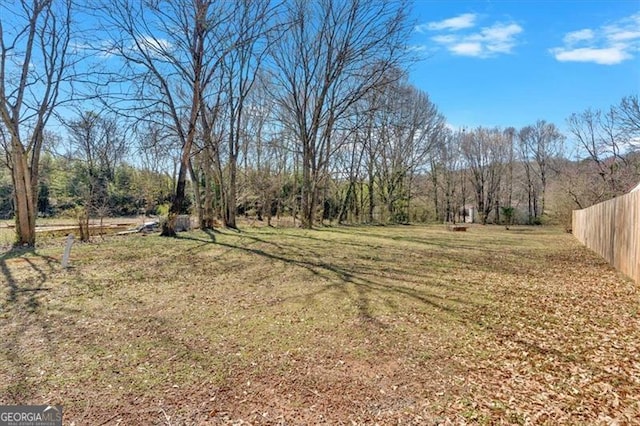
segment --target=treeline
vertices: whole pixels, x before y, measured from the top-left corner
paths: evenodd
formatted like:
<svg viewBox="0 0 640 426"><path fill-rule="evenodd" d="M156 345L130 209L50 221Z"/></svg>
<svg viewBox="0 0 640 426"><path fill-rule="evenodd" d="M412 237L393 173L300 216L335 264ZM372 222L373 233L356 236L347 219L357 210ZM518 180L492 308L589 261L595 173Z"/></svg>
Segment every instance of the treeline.
<svg viewBox="0 0 640 426"><path fill-rule="evenodd" d="M635 97L626 98L607 112L589 110L571 116L568 121L575 138L591 144L579 146L582 159L568 160L564 137L554 124L541 121L521 129L483 128L452 130L443 126L442 118L426 96L401 80L390 86L382 98L391 105L387 110L380 106L370 109L369 123L346 135L328 164L332 174L328 176L318 204L316 220L349 223L458 222L473 220L483 223L539 224L551 222L569 224L571 209L584 207L626 192L640 180L640 157L625 109L637 102ZM37 204L40 216L95 217L137 215L166 215L170 207L179 159L176 152L173 159L154 140L154 133L145 133L142 140L129 139L116 120L106 120L94 113L86 113L68 123L69 132L66 143L49 133L50 146L65 147L65 153L47 153L42 158ZM253 137L245 139L238 157L240 166L237 171L238 192L234 213L271 224L272 218L285 216L300 220L302 185L295 152L284 138L264 140ZM200 153L192 157L184 211L204 218L205 205L212 219L220 220L224 203L220 175L206 173L206 166L223 171L228 166ZM433 132L421 137L403 135L389 119L391 112L402 116L402 106L390 101L394 97L392 86L407 104L405 115L417 110L414 133L432 126ZM13 217L13 188L7 171L0 173L0 215L5 218Z"/></svg>
<svg viewBox="0 0 640 426"><path fill-rule="evenodd" d="M174 235L175 218L182 213L196 214L202 228L212 227L217 219L226 227L237 227L236 215L247 214L270 221L272 216L291 215L307 229L324 220L354 223L464 220L473 213L481 223L517 221L540 224L550 214L619 194L637 177L638 97L632 95L604 112L588 110L569 118L570 136L579 142L581 157L567 160L571 153L563 148L565 139L554 124L540 121L521 129L478 128L452 131L428 95L408 82L406 69L412 63L410 5L405 1L348 2L340 0L247 0L228 2L205 0L114 0L83 3L69 0L42 0L35 8L27 0L21 0L22 8L2 8L3 40L0 49L0 144L12 187L18 244L34 244L37 210L47 204L50 211L75 211L84 222L91 216L137 212L166 213L162 235ZM62 127L52 134L51 123Z"/></svg>
<svg viewBox="0 0 640 426"><path fill-rule="evenodd" d="M37 196L37 209L39 217L57 217L76 218L81 213L85 212L92 218L119 216L150 215L167 214L173 188L173 180L169 174L151 171L132 166L124 162L115 166L111 174L104 173L92 174L81 161L77 159L45 155L42 161ZM0 219L10 219L14 217L14 197L11 179L5 168L0 173Z"/></svg>

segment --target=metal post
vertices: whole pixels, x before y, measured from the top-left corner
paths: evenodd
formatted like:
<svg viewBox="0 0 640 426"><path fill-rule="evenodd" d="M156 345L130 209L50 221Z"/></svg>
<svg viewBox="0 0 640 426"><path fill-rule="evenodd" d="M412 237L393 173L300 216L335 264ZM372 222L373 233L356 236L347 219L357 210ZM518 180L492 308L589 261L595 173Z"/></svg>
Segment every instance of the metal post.
<svg viewBox="0 0 640 426"><path fill-rule="evenodd" d="M74 238L73 234L69 234L67 237L63 256L62 261L62 268L66 269L69 265L69 260L71 249L74 239Z"/></svg>

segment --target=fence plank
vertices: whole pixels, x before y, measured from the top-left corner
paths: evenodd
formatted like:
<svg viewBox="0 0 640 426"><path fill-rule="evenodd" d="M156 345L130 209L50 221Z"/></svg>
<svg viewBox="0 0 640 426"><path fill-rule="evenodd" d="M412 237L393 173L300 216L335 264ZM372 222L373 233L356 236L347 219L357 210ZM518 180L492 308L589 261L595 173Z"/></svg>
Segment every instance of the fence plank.
<svg viewBox="0 0 640 426"><path fill-rule="evenodd" d="M640 191L634 191L628 194L606 201L582 210L576 210L573 213L572 233L580 242L606 259L610 264L640 284Z"/></svg>

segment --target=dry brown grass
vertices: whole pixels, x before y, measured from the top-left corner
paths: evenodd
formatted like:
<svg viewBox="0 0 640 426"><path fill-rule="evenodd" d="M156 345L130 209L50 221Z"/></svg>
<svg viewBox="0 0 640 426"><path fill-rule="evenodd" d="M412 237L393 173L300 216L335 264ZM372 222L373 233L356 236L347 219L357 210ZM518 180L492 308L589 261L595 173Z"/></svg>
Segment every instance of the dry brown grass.
<svg viewBox="0 0 640 426"><path fill-rule="evenodd" d="M473 227L466 233L451 233L441 227L395 227L329 228L312 231L264 228L210 233L195 231L170 240L155 236L112 237L101 243L74 245L71 270L60 270L61 240L34 253L8 253L0 257L0 334L0 403L54 403L64 405L66 423L87 424L338 424L532 423L537 424L632 423L640 417L640 289L576 242L571 236L552 229Z"/></svg>

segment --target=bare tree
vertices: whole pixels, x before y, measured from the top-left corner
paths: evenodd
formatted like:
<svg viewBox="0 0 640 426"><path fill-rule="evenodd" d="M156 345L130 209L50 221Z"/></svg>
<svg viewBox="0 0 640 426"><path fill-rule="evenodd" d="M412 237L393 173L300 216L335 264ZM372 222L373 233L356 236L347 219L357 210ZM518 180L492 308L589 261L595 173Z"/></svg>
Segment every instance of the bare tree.
<svg viewBox="0 0 640 426"><path fill-rule="evenodd" d="M22 0L16 2L0 4L0 132L7 145L5 149L14 187L14 202L17 240L15 244L33 246L36 240L35 223L37 212L37 194L40 156L43 146L45 128L62 100L61 91L72 76L72 64L70 58L72 0Z"/></svg>
<svg viewBox="0 0 640 426"><path fill-rule="evenodd" d="M78 118L67 123L71 143L75 150L74 156L81 161L82 182L83 186L82 191L84 208L79 216L80 222L80 239L84 241L89 239L89 221L90 217L100 216L101 220L108 211L109 184L114 182L116 168L123 158L127 150L123 134L118 122L112 117L107 118L91 111L87 111L80 114Z"/></svg>
<svg viewBox="0 0 640 426"><path fill-rule="evenodd" d="M455 222L457 214L464 205L460 205L461 201L459 195L462 192L459 184L458 174L461 173L461 160L462 156L460 150L461 131L454 132L445 128L440 134L432 164L432 169L430 173L439 175L434 180L434 193L436 188L440 190L444 198L444 214L436 215L438 219L447 222Z"/></svg>
<svg viewBox="0 0 640 426"><path fill-rule="evenodd" d="M271 0L243 0L237 2L231 15L230 33L234 35L229 40L229 47L222 61L221 77L223 97L222 108L226 122L225 131L227 162L226 167L217 169L226 176L219 176L222 183L222 216L225 226L236 229L237 191L237 167L243 141L247 135L245 127L247 123L245 109L247 99L254 85L259 70L268 51L272 26L272 18L277 6L273 6Z"/></svg>
<svg viewBox="0 0 640 426"><path fill-rule="evenodd" d="M470 178L474 191L476 204L482 224L487 224L492 209L499 210L499 198L501 181L505 170L509 153L509 145L510 141L500 129L489 129L480 127L471 132L466 132L462 139L461 147L464 158L470 168Z"/></svg>
<svg viewBox="0 0 640 426"><path fill-rule="evenodd" d="M336 170L334 174L339 182L346 179L346 186L340 199L340 204L338 214L338 219L341 223L346 221L349 212L353 211L358 218L362 213L358 203L358 198L362 198L364 194L358 192L358 183L361 179L362 168L365 151L366 151L364 146L367 134L367 126L356 122L350 124L354 131L343 133L343 137L347 140L342 144L344 148L336 156L335 166ZM362 119L365 115L358 111L353 115L354 120Z"/></svg>
<svg viewBox="0 0 640 426"><path fill-rule="evenodd" d="M366 171L367 205L367 223L374 223L374 213L376 206L376 192L375 187L377 176L377 169L376 165L378 161L382 144L382 138L375 136L377 132L376 118L375 111L378 106L378 102L379 96L378 91L372 91L372 96L367 96L365 100L369 103L368 108L365 113L366 114L363 141L364 160Z"/></svg>
<svg viewBox="0 0 640 426"><path fill-rule="evenodd" d="M180 152L179 145L172 141L173 133L164 126L153 123L140 123L132 129L131 135L135 146L128 148L134 151L141 176L141 189L144 202L140 207L144 209L145 214L150 214L156 210L158 203L162 203L166 199L170 199L175 183L177 171L175 165L179 164Z"/></svg>
<svg viewBox="0 0 640 426"><path fill-rule="evenodd" d="M636 150L640 149L640 104L638 95L631 95L623 98L617 108L618 113L621 122L621 126L626 133L625 137L628 139L630 148Z"/></svg>
<svg viewBox="0 0 640 426"><path fill-rule="evenodd" d="M580 157L588 162L588 169L600 179L596 189L599 194L589 202L599 202L620 195L632 187L636 183L637 173L628 158L629 140L628 134L621 125L622 121L618 111L614 106L606 111L588 109L581 113L573 113L567 121L569 130L577 143ZM583 200L582 205L589 204Z"/></svg>
<svg viewBox="0 0 640 426"><path fill-rule="evenodd" d="M375 219L374 214L378 206L377 185L380 177L379 170L380 159L385 141L382 130L384 126L385 118L388 114L388 106L387 97L393 93L393 86L397 87L401 80L406 84L405 74L397 66L387 70L380 84L370 89L359 101L356 105L356 114L358 123L358 134L361 139L363 154L362 162L364 169L366 194L362 194L360 203L364 204L366 198L367 212L366 222L373 223Z"/></svg>
<svg viewBox="0 0 640 426"><path fill-rule="evenodd" d="M116 106L121 113L137 111L143 113L137 117L144 120L155 120L169 127L179 142L181 152L176 185L168 220L163 224L162 236L175 236L175 217L185 210L187 175L193 148L197 135L203 97L225 53L218 48L221 35L227 32L222 27L228 23L229 13L224 3L218 8L213 8L213 0L187 0L142 2L135 0L116 0L103 3L101 10L105 16L105 31L111 35L112 43L103 48L110 55L118 55L124 62L118 77L127 81L127 88L135 91L135 101L131 102L131 94L129 90L117 102Z"/></svg>
<svg viewBox="0 0 640 426"><path fill-rule="evenodd" d="M388 0L375 2L330 0L292 0L287 3L286 14L290 26L278 43L273 56L275 67L274 77L279 84L281 91L278 98L286 117L286 124L293 130L298 141L302 162L302 225L308 228L313 226L322 182L326 177L329 155L332 151L332 138L336 123L348 112L351 106L382 81L387 70L396 65L406 53L405 45L410 29L406 18L407 6L405 2Z"/></svg>
<svg viewBox="0 0 640 426"><path fill-rule="evenodd" d="M245 184L243 193L245 212L253 202L254 211L257 219L261 221L266 218L268 227L272 225L272 217L280 215L284 206L283 194L285 190L287 180L287 169L290 162L290 153L281 135L281 128L273 102L269 94L269 87L271 83L268 73L258 70L255 86L250 92L245 111L243 138L242 166Z"/></svg>
<svg viewBox="0 0 640 426"><path fill-rule="evenodd" d="M506 187L506 209L513 209L514 176L514 168L516 160L515 144L516 132L516 128L510 127L504 130L504 134L507 139L507 142L509 146L507 164ZM512 223L508 223L509 226Z"/></svg>
<svg viewBox="0 0 640 426"><path fill-rule="evenodd" d="M536 218L546 213L546 198L549 176L554 169L552 164L562 153L564 137L554 124L539 119L535 124L524 128L519 133L521 159L526 172L529 207L529 218L530 224Z"/></svg>
<svg viewBox="0 0 640 426"><path fill-rule="evenodd" d="M534 165L532 160L533 156L533 148L534 144L529 141L533 132L531 127L525 127L518 134L518 144L519 156L524 173L524 185L526 189L528 214L528 223L532 224L537 216L539 211L538 206L538 195L539 191L538 184L533 169Z"/></svg>
<svg viewBox="0 0 640 426"><path fill-rule="evenodd" d="M444 128L444 119L425 93L407 84L391 84L385 94L385 107L380 110L380 133L373 136L381 139L380 156L377 164L379 185L378 190L381 199L387 206L388 219L395 221L409 220L408 207L411 195L410 190L414 174L427 164Z"/></svg>

